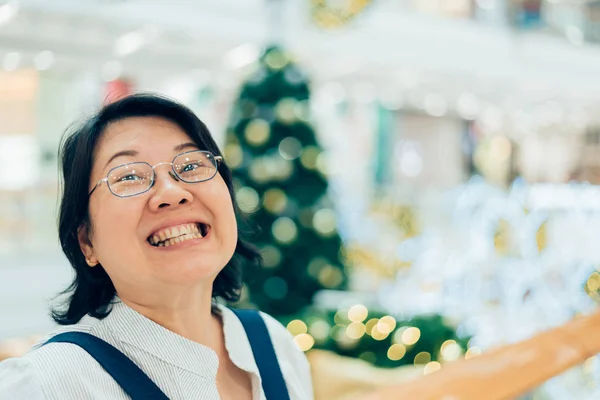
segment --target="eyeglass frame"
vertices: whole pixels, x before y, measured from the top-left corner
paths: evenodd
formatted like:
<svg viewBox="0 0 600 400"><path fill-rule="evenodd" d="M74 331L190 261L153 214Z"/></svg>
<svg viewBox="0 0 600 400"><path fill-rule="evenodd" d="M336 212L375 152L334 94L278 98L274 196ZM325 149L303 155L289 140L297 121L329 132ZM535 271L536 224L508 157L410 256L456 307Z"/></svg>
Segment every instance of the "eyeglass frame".
<svg viewBox="0 0 600 400"><path fill-rule="evenodd" d="M212 152L205 150L191 150L186 152L176 155L171 162L162 162L152 166L148 162L140 161L136 161L119 165L112 168L108 171L106 177L99 180L91 191L89 192L88 197L90 197L99 186L105 181L109 190L115 197L124 198L133 197L147 192L153 187L156 181L156 175L155 168L161 165L171 165L171 170L174 175L170 174L174 179L190 184L199 183L208 181L214 178L218 172L219 165L223 162L223 156L215 156ZM141 192L132 195L122 196L115 194L110 187L108 182L111 172L117 169L132 164L145 164L151 167L152 171L152 181L148 188ZM174 162L178 157L191 153L196 153L194 152L208 153L215 161L215 173L210 178L199 181L190 182L184 179L175 171Z"/></svg>

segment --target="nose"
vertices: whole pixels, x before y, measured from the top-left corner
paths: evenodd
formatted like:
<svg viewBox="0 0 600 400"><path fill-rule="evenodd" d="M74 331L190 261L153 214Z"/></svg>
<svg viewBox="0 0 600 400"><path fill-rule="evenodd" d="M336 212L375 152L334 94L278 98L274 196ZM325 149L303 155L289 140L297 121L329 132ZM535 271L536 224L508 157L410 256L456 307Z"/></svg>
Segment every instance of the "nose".
<svg viewBox="0 0 600 400"><path fill-rule="evenodd" d="M192 203L193 197L191 193L186 189L186 184L180 181L170 168L162 168L162 171L155 170L155 180L153 193L149 201L150 210L156 211L167 208L171 208Z"/></svg>

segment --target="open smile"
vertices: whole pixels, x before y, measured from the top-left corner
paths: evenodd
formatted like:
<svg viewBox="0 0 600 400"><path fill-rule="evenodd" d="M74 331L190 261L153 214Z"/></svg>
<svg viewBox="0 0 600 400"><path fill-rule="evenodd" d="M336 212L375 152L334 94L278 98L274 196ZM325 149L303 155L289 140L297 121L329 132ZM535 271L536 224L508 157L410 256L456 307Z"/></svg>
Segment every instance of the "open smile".
<svg viewBox="0 0 600 400"><path fill-rule="evenodd" d="M147 239L147 242L154 247L169 247L188 241L205 238L209 234L211 229L210 225L202 223L187 223L159 230L150 235Z"/></svg>

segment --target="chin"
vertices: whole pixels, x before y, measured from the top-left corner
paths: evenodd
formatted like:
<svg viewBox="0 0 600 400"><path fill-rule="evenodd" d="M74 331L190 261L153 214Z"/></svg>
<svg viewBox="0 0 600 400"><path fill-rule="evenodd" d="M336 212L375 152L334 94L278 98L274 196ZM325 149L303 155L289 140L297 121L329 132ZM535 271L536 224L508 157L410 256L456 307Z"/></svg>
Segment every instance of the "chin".
<svg viewBox="0 0 600 400"><path fill-rule="evenodd" d="M224 267L223 262L213 261L209 259L204 259L201 261L195 261L188 259L183 262L175 262L173 266L162 267L163 271L167 273L163 275L166 281L184 284L197 283L208 280L214 280Z"/></svg>

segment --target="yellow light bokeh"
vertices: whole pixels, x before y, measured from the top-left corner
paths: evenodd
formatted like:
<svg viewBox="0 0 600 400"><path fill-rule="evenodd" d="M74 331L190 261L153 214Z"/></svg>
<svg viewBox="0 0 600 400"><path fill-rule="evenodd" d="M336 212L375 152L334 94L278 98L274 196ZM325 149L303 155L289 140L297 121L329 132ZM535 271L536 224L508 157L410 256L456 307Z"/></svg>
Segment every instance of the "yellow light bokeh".
<svg viewBox="0 0 600 400"><path fill-rule="evenodd" d="M270 126L268 122L262 119L257 118L249 122L245 130L245 137L248 143L253 146L259 146L265 143L268 139L270 135Z"/></svg>
<svg viewBox="0 0 600 400"><path fill-rule="evenodd" d="M359 339L364 335L366 331L365 326L363 323L359 322L352 322L346 329L346 334L352 339Z"/></svg>
<svg viewBox="0 0 600 400"><path fill-rule="evenodd" d="M465 359L470 359L479 355L482 354L482 350L478 347L474 346L475 347L470 347L465 354Z"/></svg>
<svg viewBox="0 0 600 400"><path fill-rule="evenodd" d="M299 349L305 352L311 349L314 345L314 338L310 335L306 333L302 333L304 334L297 335L294 339L295 342Z"/></svg>
<svg viewBox="0 0 600 400"><path fill-rule="evenodd" d="M334 321L335 323L340 325L344 325L349 322L350 322L348 318L348 310L346 309L341 309L336 312L336 313L334 317Z"/></svg>
<svg viewBox="0 0 600 400"><path fill-rule="evenodd" d="M227 164L230 168L237 168L242 164L243 160L243 152L241 148L238 144L233 143L227 145L224 150L225 159Z"/></svg>
<svg viewBox="0 0 600 400"><path fill-rule="evenodd" d="M598 291L600 288L600 274L597 272L593 272L589 277L587 281L587 289L592 292Z"/></svg>
<svg viewBox="0 0 600 400"><path fill-rule="evenodd" d="M378 324L379 320L378 318L372 318L365 324L366 328L366 333L369 335L371 335L371 333L374 327Z"/></svg>
<svg viewBox="0 0 600 400"><path fill-rule="evenodd" d="M258 209L259 205L259 197L257 192L253 188L249 187L240 187L236 192L236 196L238 201L238 205L243 212L248 213L253 213Z"/></svg>
<svg viewBox="0 0 600 400"><path fill-rule="evenodd" d="M399 327L395 332L392 339L392 342L396 344L401 344L403 343L402 339L402 335L407 328L408 327Z"/></svg>
<svg viewBox="0 0 600 400"><path fill-rule="evenodd" d="M317 159L320 153L320 149L315 146L308 146L304 148L300 158L301 162L305 169L314 170L317 164Z"/></svg>
<svg viewBox="0 0 600 400"><path fill-rule="evenodd" d="M331 327L326 321L322 320L318 320L310 324L308 333L309 333L314 337L316 341L325 341L329 334Z"/></svg>
<svg viewBox="0 0 600 400"><path fill-rule="evenodd" d="M351 307L348 312L348 319L354 322L362 322L367 318L368 314L368 310L366 306L359 304L358 304Z"/></svg>
<svg viewBox="0 0 600 400"><path fill-rule="evenodd" d="M386 335L386 336L390 334L391 332L390 326L384 322L380 319L380 320L376 326L376 329L381 333Z"/></svg>
<svg viewBox="0 0 600 400"><path fill-rule="evenodd" d="M332 209L324 208L319 210L314 214L312 223L315 230L322 236L328 237L335 234L337 225L335 212Z"/></svg>
<svg viewBox="0 0 600 400"><path fill-rule="evenodd" d="M419 329L415 327L410 327L406 329L405 329L403 333L402 334L402 342L406 345L413 345L420 339L421 333Z"/></svg>
<svg viewBox="0 0 600 400"><path fill-rule="evenodd" d="M427 363L424 368L423 373L425 375L427 375L440 370L442 367L440 363L435 361L434 361Z"/></svg>
<svg viewBox="0 0 600 400"><path fill-rule="evenodd" d="M378 329L380 324L381 323L376 323L378 324L374 325L371 331L371 336L376 340L380 341L385 339L389 336L389 332L383 332ZM386 330L388 329L387 325L383 324Z"/></svg>
<svg viewBox="0 0 600 400"><path fill-rule="evenodd" d="M417 354L414 359L414 364L417 365L424 365L430 362L431 360L431 354L428 352L423 351Z"/></svg>
<svg viewBox="0 0 600 400"><path fill-rule="evenodd" d="M323 267L319 272L317 278L320 283L327 288L332 289L336 288L342 284L344 278L342 273L340 269L334 266L328 264Z"/></svg>
<svg viewBox="0 0 600 400"><path fill-rule="evenodd" d="M397 361L401 359L405 356L406 352L406 348L404 345L400 344L393 344L388 350L387 355L389 359L393 361Z"/></svg>
<svg viewBox="0 0 600 400"><path fill-rule="evenodd" d="M388 334L389 333L390 333L395 329L397 324L395 318L394 318L390 316L385 316L380 319L379 324L384 324L388 326L389 328ZM382 331L381 327L379 330Z"/></svg>
<svg viewBox="0 0 600 400"><path fill-rule="evenodd" d="M283 244L287 244L291 243L296 240L298 234L298 230L293 220L289 218L285 217L280 217L274 221L271 230L274 237L278 242Z"/></svg>
<svg viewBox="0 0 600 400"><path fill-rule="evenodd" d="M462 350L455 340L447 340L442 344L441 348L440 353L444 361L453 361L458 359L462 353Z"/></svg>
<svg viewBox="0 0 600 400"><path fill-rule="evenodd" d="M275 215L279 214L283 212L287 206L288 202L287 196L285 194L281 189L277 188L271 188L264 192L263 199L263 203L266 210Z"/></svg>
<svg viewBox="0 0 600 400"><path fill-rule="evenodd" d="M287 326L287 330L294 336L301 335L299 334L307 333L308 329L306 324L303 321L299 320L294 320L290 322L289 322Z"/></svg>

